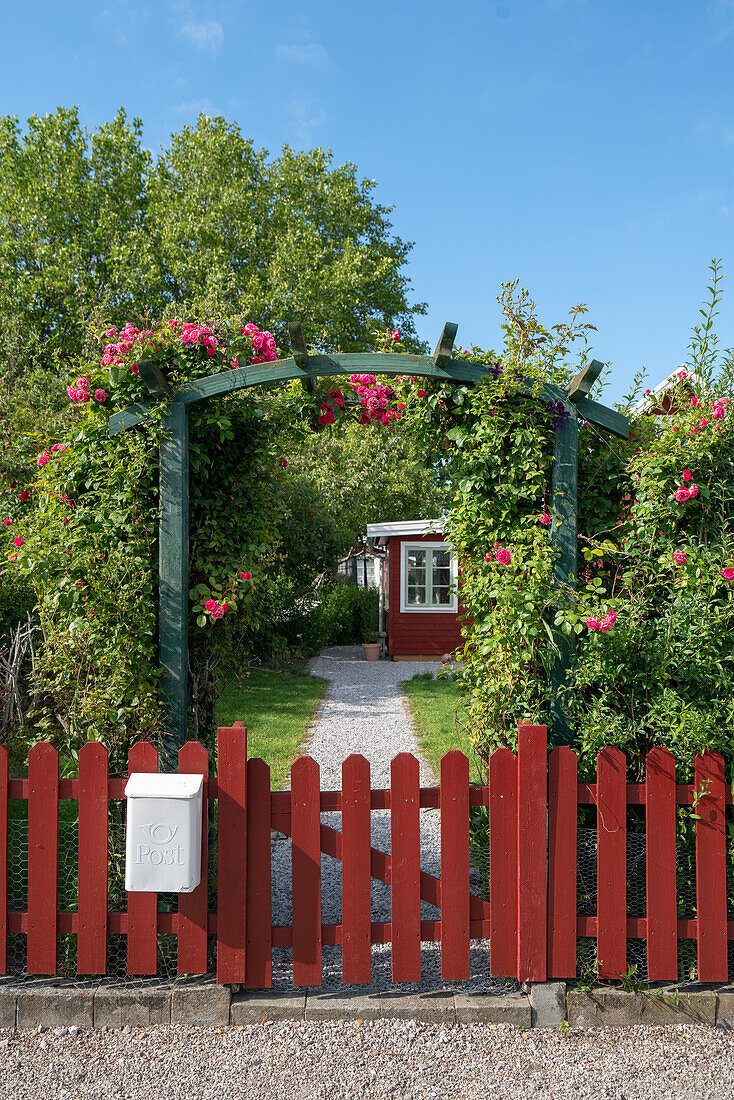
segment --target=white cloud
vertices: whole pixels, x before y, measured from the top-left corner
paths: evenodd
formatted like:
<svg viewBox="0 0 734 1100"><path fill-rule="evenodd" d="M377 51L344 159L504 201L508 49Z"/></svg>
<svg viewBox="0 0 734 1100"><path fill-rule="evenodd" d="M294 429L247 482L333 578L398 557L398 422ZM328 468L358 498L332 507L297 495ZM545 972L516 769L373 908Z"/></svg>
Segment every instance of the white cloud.
<svg viewBox="0 0 734 1100"><path fill-rule="evenodd" d="M325 111L311 100L303 98L292 101L289 106L289 110L295 124L297 140L305 145L311 143L313 131L323 126L326 120Z"/></svg>
<svg viewBox="0 0 734 1100"><path fill-rule="evenodd" d="M224 34L222 26L219 22L213 21L196 22L190 18L180 29L179 34L187 40L197 49L215 54L221 49L224 39Z"/></svg>
<svg viewBox="0 0 734 1100"><path fill-rule="evenodd" d="M208 116L212 114L213 106L211 100L206 98L188 101L183 101L173 106L174 112L198 117L202 113Z"/></svg>
<svg viewBox="0 0 734 1100"><path fill-rule="evenodd" d="M322 69L332 68L332 63L324 46L317 42L309 42L302 44L288 44L282 43L278 45L276 53L279 58Z"/></svg>

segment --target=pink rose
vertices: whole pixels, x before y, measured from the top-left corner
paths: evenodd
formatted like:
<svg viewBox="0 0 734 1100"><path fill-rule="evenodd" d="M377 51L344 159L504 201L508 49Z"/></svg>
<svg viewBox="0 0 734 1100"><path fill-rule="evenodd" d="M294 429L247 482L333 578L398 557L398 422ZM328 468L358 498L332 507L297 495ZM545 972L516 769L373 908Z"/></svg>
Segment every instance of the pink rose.
<svg viewBox="0 0 734 1100"><path fill-rule="evenodd" d="M686 502L689 498L690 494L688 490L684 488L680 488L675 492L674 496L677 502L682 503Z"/></svg>
<svg viewBox="0 0 734 1100"><path fill-rule="evenodd" d="M107 400L108 394L102 389L100 388L94 391L94 397L97 402L102 403Z"/></svg>
<svg viewBox="0 0 734 1100"><path fill-rule="evenodd" d="M224 615L227 609L226 605L218 605L212 610L211 614L213 619L221 619Z"/></svg>
<svg viewBox="0 0 734 1100"><path fill-rule="evenodd" d="M260 332L258 327L252 323L247 323L244 327L241 331L242 331L242 335L254 335Z"/></svg>
<svg viewBox="0 0 734 1100"><path fill-rule="evenodd" d="M29 499L30 495L29 491L23 490L19 495L19 499L22 503Z"/></svg>
<svg viewBox="0 0 734 1100"><path fill-rule="evenodd" d="M499 564L506 565L511 563L511 554L509 550L505 548L500 548L495 553L495 559Z"/></svg>
<svg viewBox="0 0 734 1100"><path fill-rule="evenodd" d="M545 510L539 518L539 522L544 526L549 526L552 522L552 516Z"/></svg>
<svg viewBox="0 0 734 1100"><path fill-rule="evenodd" d="M426 391L422 390L418 390L417 392L416 390L416 396L419 397L425 397L426 395Z"/></svg>
<svg viewBox="0 0 734 1100"><path fill-rule="evenodd" d="M687 555L683 551L679 550L675 550L673 553L673 559L676 564L682 565L686 563L687 559Z"/></svg>
<svg viewBox="0 0 734 1100"><path fill-rule="evenodd" d="M682 478L683 481L686 482L692 479L692 475L691 471L687 469L683 471Z"/></svg>
<svg viewBox="0 0 734 1100"><path fill-rule="evenodd" d="M398 342L400 340L401 336L400 330L394 330L392 333L392 339L394 342Z"/></svg>
<svg viewBox="0 0 734 1100"><path fill-rule="evenodd" d="M251 580L251 575L249 571L245 571L238 574L239 579L247 580Z"/></svg>
<svg viewBox="0 0 734 1100"><path fill-rule="evenodd" d="M729 580L734 580L734 568L730 567L722 569L722 575L724 579Z"/></svg>
<svg viewBox="0 0 734 1100"><path fill-rule="evenodd" d="M716 405L713 410L713 415L714 419L723 419L725 415L724 408L720 405Z"/></svg>
<svg viewBox="0 0 734 1100"><path fill-rule="evenodd" d="M2 523L6 526L10 526L12 523L12 519L8 518L5 518Z"/></svg>
<svg viewBox="0 0 734 1100"><path fill-rule="evenodd" d="M588 617L586 621L587 628L591 631L595 631L600 629L601 625L600 621L597 619L592 617Z"/></svg>
<svg viewBox="0 0 734 1100"><path fill-rule="evenodd" d="M22 547L24 541L22 537L18 536L13 540L13 545L18 548Z"/></svg>
<svg viewBox="0 0 734 1100"><path fill-rule="evenodd" d="M693 396L691 400L691 404L693 407L697 407L699 405L699 401L697 397Z"/></svg>
<svg viewBox="0 0 734 1100"><path fill-rule="evenodd" d="M39 468L44 467L48 462L51 456L49 451L44 451L39 455L37 460Z"/></svg>
<svg viewBox="0 0 734 1100"><path fill-rule="evenodd" d="M209 599L204 606L206 611L211 612L219 605L215 599Z"/></svg>
<svg viewBox="0 0 734 1100"><path fill-rule="evenodd" d="M707 426L707 422L706 418L701 418L700 422L699 422L701 427L705 427Z"/></svg>
<svg viewBox="0 0 734 1100"><path fill-rule="evenodd" d="M84 376L77 379L77 384L78 388L85 391L89 389L91 380L89 376Z"/></svg>
<svg viewBox="0 0 734 1100"><path fill-rule="evenodd" d="M484 557L484 561L488 563L492 561L492 555L491 553L487 553Z"/></svg>
<svg viewBox="0 0 734 1100"><path fill-rule="evenodd" d="M695 483L691 483L688 489L688 493L690 498L694 498L698 495L699 491L698 487Z"/></svg>
<svg viewBox="0 0 734 1100"><path fill-rule="evenodd" d="M682 370L678 372L677 376L679 379L683 379L687 377L688 376L688 372L686 370Z"/></svg>
<svg viewBox="0 0 734 1100"><path fill-rule="evenodd" d="M130 368L133 375L139 375L139 368L137 364L138 363L133 363Z"/></svg>

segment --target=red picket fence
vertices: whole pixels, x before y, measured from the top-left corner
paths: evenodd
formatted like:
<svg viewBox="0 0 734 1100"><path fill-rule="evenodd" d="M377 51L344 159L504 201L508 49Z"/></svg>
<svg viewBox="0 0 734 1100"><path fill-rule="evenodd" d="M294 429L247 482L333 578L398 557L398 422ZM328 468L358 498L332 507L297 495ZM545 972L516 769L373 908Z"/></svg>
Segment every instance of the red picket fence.
<svg viewBox="0 0 734 1100"><path fill-rule="evenodd" d="M272 948L292 946L294 986L321 985L323 946L341 945L344 984L370 982L372 943L390 943L393 981L421 981L421 942L440 941L442 977L452 981L470 977L470 940L489 940L492 975L527 981L575 977L578 937L596 937L600 977L619 978L627 971L627 939L645 939L649 980L676 980L678 940L696 940L698 980L722 982L728 979L728 941L734 938L734 920L727 920L726 805L732 803L719 754L696 757L694 785L677 785L672 753L657 747L648 754L645 783L627 784L624 753L611 747L599 752L596 784L578 783L576 754L563 746L547 754L545 726L520 725L517 756L505 748L492 753L487 786L470 785L467 759L457 751L443 757L439 788L420 788L418 760L403 752L392 761L390 790L371 790L368 760L355 754L342 763L342 791L321 791L317 763L303 756L291 768L291 791L271 791L269 767L260 759L247 760L246 732L241 725L218 730L218 777L208 777L208 753L196 742L180 750L179 771L206 775L201 884L193 893L179 895L177 911L160 911L156 893L129 893L126 911L109 911L109 805L124 798L125 779L108 777L106 749L91 742L80 751L78 779L59 779L57 750L44 742L30 750L27 779L9 779L6 750L0 749L0 974L8 970L8 936L25 935L27 974L56 974L60 936L76 936L76 973L99 976L107 971L107 936L126 936L128 975L156 974L159 934L176 935L178 973L199 974L208 970L208 937L215 937L217 980L261 989L272 985ZM589 917L577 914L577 823L580 804L597 807L597 914ZM676 896L676 808L695 805L696 919L678 919ZM8 800L28 800L27 910L8 912ZM644 807L646 840L646 916L629 918L626 904L626 842L628 807ZM75 909L59 906L59 800L78 801L78 868ZM292 838L292 924L273 928L271 915L271 829ZM471 806L487 807L489 823L489 899L470 892L469 818ZM342 861L342 912L339 924L322 924L321 853ZM440 810L441 878L421 870L420 809ZM390 810L390 854L371 847L370 818L372 810ZM390 884L390 922L371 922L371 879ZM216 908L209 905L207 818L217 819ZM129 772L157 770L157 754L150 744L137 744L129 754ZM320 823L324 812L341 812L341 832ZM440 920L421 920L421 900L440 909Z"/></svg>

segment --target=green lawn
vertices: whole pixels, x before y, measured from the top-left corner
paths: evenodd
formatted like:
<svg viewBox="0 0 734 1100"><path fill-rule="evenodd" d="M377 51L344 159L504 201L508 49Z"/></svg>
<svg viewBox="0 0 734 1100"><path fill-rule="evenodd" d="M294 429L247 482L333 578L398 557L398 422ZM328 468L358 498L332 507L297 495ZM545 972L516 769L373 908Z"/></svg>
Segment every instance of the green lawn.
<svg viewBox="0 0 734 1100"><path fill-rule="evenodd" d="M242 720L248 731L248 758L261 757L271 766L271 786L277 790L288 776L290 767L304 741L306 731L327 687L327 681L312 677L304 673L287 673L272 671L253 671L231 679L222 689L216 710L216 723L220 726L232 725L235 721Z"/></svg>
<svg viewBox="0 0 734 1100"><path fill-rule="evenodd" d="M464 729L467 703L466 691L455 682L436 679L432 673L421 673L401 685L406 695L423 755L433 768L437 778L440 774L440 759L447 752L458 748L468 757L470 765L470 780L475 783L480 781L483 774L479 760L475 755Z"/></svg>

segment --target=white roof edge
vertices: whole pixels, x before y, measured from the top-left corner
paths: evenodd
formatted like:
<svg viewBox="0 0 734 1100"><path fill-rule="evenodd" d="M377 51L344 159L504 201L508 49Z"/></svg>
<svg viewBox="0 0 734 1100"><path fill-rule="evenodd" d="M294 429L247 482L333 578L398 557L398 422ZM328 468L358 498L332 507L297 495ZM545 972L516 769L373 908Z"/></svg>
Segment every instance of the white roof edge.
<svg viewBox="0 0 734 1100"><path fill-rule="evenodd" d="M631 416L637 415L645 411L655 397L659 396L662 393L672 384L679 381L678 376L679 371L688 369L685 364L681 364L653 388L650 393L645 395L632 406L629 411ZM700 384L703 380L694 372L688 372L688 380L696 384Z"/></svg>
<svg viewBox="0 0 734 1100"><path fill-rule="evenodd" d="M442 519L433 519L431 520L403 521L371 524L367 524L367 537L372 537L406 535L417 535L433 533L442 534L445 528L446 521Z"/></svg>

